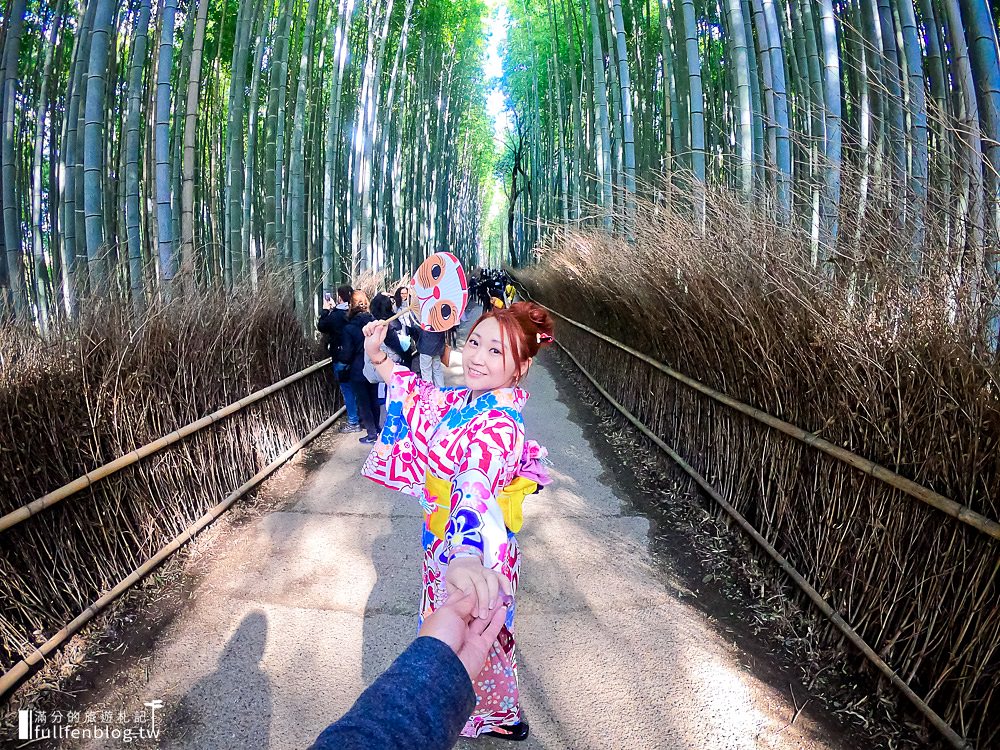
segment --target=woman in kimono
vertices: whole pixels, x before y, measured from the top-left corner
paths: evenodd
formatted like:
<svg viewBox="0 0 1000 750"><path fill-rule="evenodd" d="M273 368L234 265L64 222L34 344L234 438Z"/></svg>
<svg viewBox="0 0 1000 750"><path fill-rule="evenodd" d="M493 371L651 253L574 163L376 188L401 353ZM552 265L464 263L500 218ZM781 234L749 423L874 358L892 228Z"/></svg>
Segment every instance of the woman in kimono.
<svg viewBox="0 0 1000 750"><path fill-rule="evenodd" d="M532 441L525 441L521 410L529 394L519 387L541 345L552 343L552 321L545 309L524 301L506 309L489 311L473 325L462 353L466 387L439 388L383 358L380 349L387 326L378 320L364 327L366 349L389 388L385 426L361 473L382 485L417 497L424 509L421 621L457 591L476 595L480 617L486 619L501 601L508 607L505 623L481 673L473 682L478 702L461 735L468 737L487 735L520 741L528 736L528 725L519 703L514 642L515 595L519 576L519 552L515 532L520 531L522 500L548 479L539 463L546 451Z"/></svg>

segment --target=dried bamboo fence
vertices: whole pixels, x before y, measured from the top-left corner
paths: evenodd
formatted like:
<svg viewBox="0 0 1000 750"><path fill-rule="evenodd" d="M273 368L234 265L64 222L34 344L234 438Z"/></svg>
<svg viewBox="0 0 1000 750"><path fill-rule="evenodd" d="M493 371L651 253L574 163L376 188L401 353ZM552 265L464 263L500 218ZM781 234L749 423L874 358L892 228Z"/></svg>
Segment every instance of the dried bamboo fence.
<svg viewBox="0 0 1000 750"><path fill-rule="evenodd" d="M559 326L559 341L585 369L598 374L605 392L676 452L761 533L766 542L779 549L844 619L895 670L900 682L939 712L947 723L936 726L955 748L967 746L947 724L983 731L978 747L991 747L998 727L969 721L986 717L994 696L1000 611L997 607L996 582L1000 563L995 544L997 523L952 502L939 509L957 519L950 524L920 495L937 496L929 490L914 493L912 483L887 470L857 465L816 446L816 436L802 429L796 437L778 429L752 407L739 409L714 395L713 389L692 387L626 346L554 311L559 319L571 324ZM935 602L927 580L947 576L953 596ZM832 624L826 638L836 642L844 635ZM989 557L975 561L977 552Z"/></svg>
<svg viewBox="0 0 1000 750"><path fill-rule="evenodd" d="M959 735L902 680L784 557L700 474L686 461L607 391L595 377L580 362L564 344L557 342L559 347L605 399L642 433L663 451L673 461L775 561L781 569L839 631L921 712L950 745L958 750L971 750L972 745ZM621 349L677 379L744 413L758 412L750 407L736 402L666 368L626 346L622 345L583 325L547 308L557 317ZM762 422L789 434L789 425L762 413L751 415ZM810 445L809 433L793 428L799 435L792 435ZM781 423L782 429L771 422ZM867 473L878 476L873 470Z"/></svg>
<svg viewBox="0 0 1000 750"><path fill-rule="evenodd" d="M556 338L599 380L606 393L674 451L779 552L915 694L974 747L989 748L1000 742L1000 725L994 720L1000 692L1000 551L997 544L998 416L995 375L970 355L966 344L938 334L930 317L894 315L886 304L886 326L874 316L852 325L797 267L790 248L764 222L744 221L730 211L703 238L667 214L660 225L638 226L636 242L628 246L597 234L567 234L552 240L542 265L519 276L530 296L587 327L561 321ZM845 635L831 623L818 636L825 645L846 647ZM864 671L865 661L855 649L844 648L845 658Z"/></svg>
<svg viewBox="0 0 1000 750"><path fill-rule="evenodd" d="M141 319L122 305L95 312L64 337L40 343L20 338L2 349L16 355L0 363L0 424L8 425L9 439L0 451L0 473L6 478L0 498L0 670L7 672L23 659L35 660L66 634L64 624L76 622L172 543L180 544L224 497L232 499L248 478L275 464L339 408L330 368L316 362L317 346L302 336L301 324L283 293L259 289L245 295L221 295L143 312ZM111 470L87 471L110 462ZM54 485L69 485L60 491L47 491ZM202 430L184 429L191 421Z"/></svg>
<svg viewBox="0 0 1000 750"><path fill-rule="evenodd" d="M0 532L5 531L45 509L72 496L127 467L138 463L145 458L228 417L302 379L327 367L333 362L328 358L266 388L262 389L180 429L176 430L70 482L55 490L5 515L0 518Z"/></svg>
<svg viewBox="0 0 1000 750"><path fill-rule="evenodd" d="M342 407L299 440L290 434L261 436L250 449L225 436L253 434L255 423L283 421L294 429L315 421L312 406L332 408L332 400L322 396L333 392L325 381L331 360L326 359L129 453L0 518L0 534L9 534L11 529L64 500L70 501L59 508L72 524L86 514L82 506L96 500L99 505L116 507L112 518L98 512L108 524L90 524L90 532L119 547L127 545L129 540L111 540L107 532L121 531L120 521L135 519L138 509L134 493L139 492L148 503L171 487L186 495L197 482L212 490L239 482L241 468L264 464L249 481L240 483L223 501L213 505L111 588L101 579L101 596L61 629L34 649L25 637L18 651L23 657L0 677L0 698L13 688L37 665L114 600L149 573L333 423L344 412ZM26 586L30 572L21 567L30 564L38 547L14 543L6 546L0 566L12 589L19 580ZM148 518L147 535L126 559L139 559L149 545L172 531L172 524L154 532L155 520ZM69 559L85 566L94 563L81 548L84 540L79 535L64 537L76 554ZM42 550L54 565L66 557L57 535ZM16 600L5 604L2 622L5 631L15 631L18 624L8 621L8 614L18 609ZM184 516L212 500L212 491L202 493L195 505L187 496ZM170 459L156 455L180 443L185 455ZM47 628L34 631L39 634L49 632L57 614L39 611ZM153 456L159 458L158 467L151 468L140 463ZM78 582L87 570L64 570ZM62 527L62 520L44 520L46 527ZM270 397L255 415L248 409ZM282 391L296 385L300 393L290 396ZM84 549L99 550L103 545L99 542ZM37 601L37 589L26 598ZM76 596L90 588L77 587ZM16 593L4 590L5 597ZM131 542L140 541L133 533ZM27 533L20 541L31 539Z"/></svg>
<svg viewBox="0 0 1000 750"><path fill-rule="evenodd" d="M216 520L238 500L254 489L283 464L333 424L345 412L342 406L338 411L300 440L282 453L227 497L212 508L111 589L90 605L79 615L37 648L33 650L0 677L0 698L14 688L53 652L97 615L151 572L206 527ZM317 363L324 366L329 362Z"/></svg>

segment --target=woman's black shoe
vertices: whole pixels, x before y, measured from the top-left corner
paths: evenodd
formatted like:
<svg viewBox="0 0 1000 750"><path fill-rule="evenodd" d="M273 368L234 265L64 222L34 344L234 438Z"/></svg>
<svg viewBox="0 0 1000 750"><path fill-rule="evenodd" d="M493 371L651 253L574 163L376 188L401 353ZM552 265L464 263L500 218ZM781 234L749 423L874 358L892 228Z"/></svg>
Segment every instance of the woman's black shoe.
<svg viewBox="0 0 1000 750"><path fill-rule="evenodd" d="M488 736L511 741L523 741L527 739L529 735L529 724L524 718L521 722L511 725L503 725L492 731L484 732L482 736Z"/></svg>

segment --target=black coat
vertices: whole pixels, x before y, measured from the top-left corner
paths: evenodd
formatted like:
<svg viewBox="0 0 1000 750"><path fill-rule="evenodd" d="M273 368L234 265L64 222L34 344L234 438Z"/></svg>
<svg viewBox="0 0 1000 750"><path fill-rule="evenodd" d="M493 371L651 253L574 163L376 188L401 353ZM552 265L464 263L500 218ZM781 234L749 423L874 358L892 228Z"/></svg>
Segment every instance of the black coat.
<svg viewBox="0 0 1000 750"><path fill-rule="evenodd" d="M374 321L374 317L368 312L360 312L348 320L342 331L341 340L337 359L348 366L348 380L352 382L368 382L364 375L365 356L363 327L368 323ZM391 328L387 331L385 345L402 359L404 354L396 333Z"/></svg>
<svg viewBox="0 0 1000 750"><path fill-rule="evenodd" d="M443 355L447 334L443 332L423 331L421 334L417 344L417 351L421 354L439 357Z"/></svg>
<svg viewBox="0 0 1000 750"><path fill-rule="evenodd" d="M335 308L321 311L317 325L317 329L327 337L327 347L331 356L337 359L340 348L343 330L347 323L348 310Z"/></svg>

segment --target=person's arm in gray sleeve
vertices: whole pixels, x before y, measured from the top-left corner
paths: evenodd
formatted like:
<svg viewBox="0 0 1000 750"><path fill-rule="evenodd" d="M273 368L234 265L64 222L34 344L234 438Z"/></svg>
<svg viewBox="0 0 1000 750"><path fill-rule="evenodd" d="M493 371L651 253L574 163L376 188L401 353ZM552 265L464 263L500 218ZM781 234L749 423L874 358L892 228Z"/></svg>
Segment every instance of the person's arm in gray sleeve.
<svg viewBox="0 0 1000 750"><path fill-rule="evenodd" d="M346 715L323 731L312 746L312 750L376 750L392 748L411 748L415 750L444 750L453 747L475 705L475 695L466 669L451 648L435 638L419 636L359 698Z"/></svg>
<svg viewBox="0 0 1000 750"><path fill-rule="evenodd" d="M453 747L475 706L471 677L479 673L506 619L507 608L512 600L498 601L485 620L477 618L472 613L480 611L475 594L453 595L423 622L419 636L362 695L344 716L321 733L309 750L447 750Z"/></svg>

